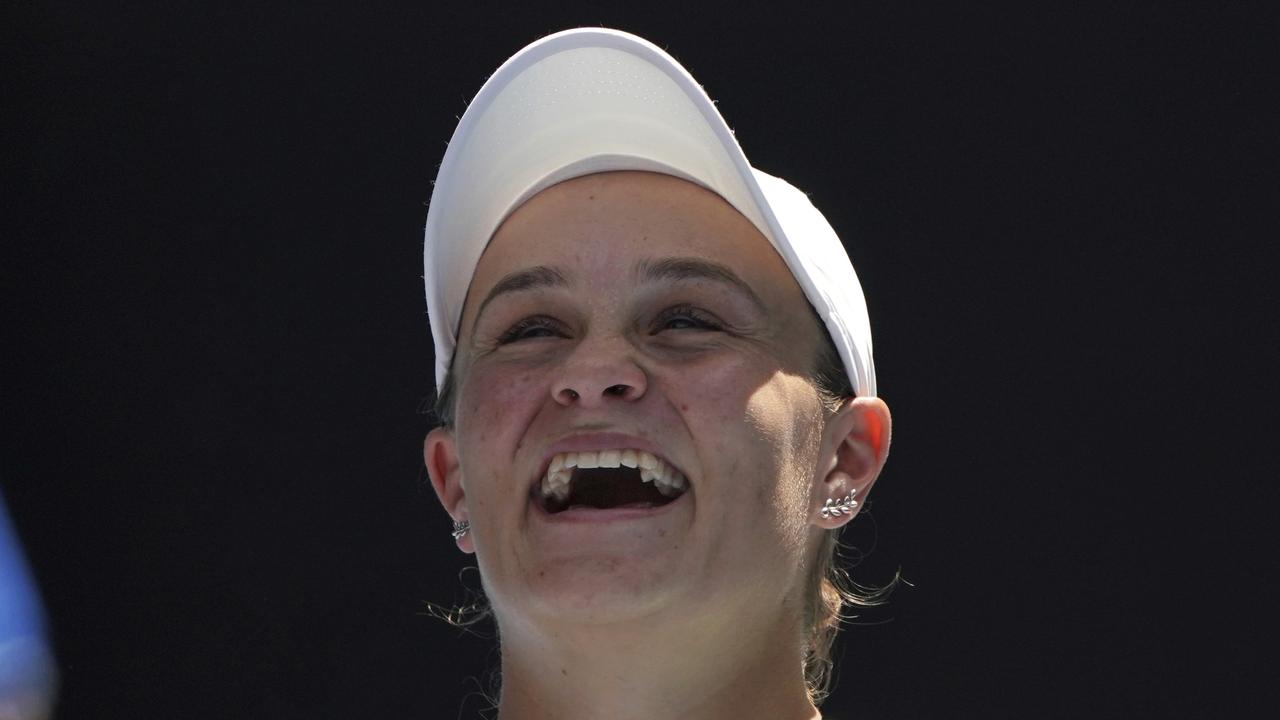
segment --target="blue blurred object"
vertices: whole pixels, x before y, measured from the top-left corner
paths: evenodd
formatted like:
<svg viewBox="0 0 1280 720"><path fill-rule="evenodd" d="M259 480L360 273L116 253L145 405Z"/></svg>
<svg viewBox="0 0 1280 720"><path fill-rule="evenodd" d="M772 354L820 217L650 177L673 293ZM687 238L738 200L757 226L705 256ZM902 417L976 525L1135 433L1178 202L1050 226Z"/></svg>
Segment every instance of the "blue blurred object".
<svg viewBox="0 0 1280 720"><path fill-rule="evenodd" d="M50 717L56 683L56 668L46 639L43 608L14 532L2 497L0 497L0 719L36 720Z"/></svg>

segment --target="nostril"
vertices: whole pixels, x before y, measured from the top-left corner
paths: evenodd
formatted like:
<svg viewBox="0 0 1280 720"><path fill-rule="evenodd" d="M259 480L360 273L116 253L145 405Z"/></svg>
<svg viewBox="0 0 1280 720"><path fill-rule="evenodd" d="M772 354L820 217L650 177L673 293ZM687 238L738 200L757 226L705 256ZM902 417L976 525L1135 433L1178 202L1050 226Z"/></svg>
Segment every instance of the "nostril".
<svg viewBox="0 0 1280 720"><path fill-rule="evenodd" d="M629 386L622 384L617 384L606 388L605 393L606 395L619 396L625 396L629 389Z"/></svg>

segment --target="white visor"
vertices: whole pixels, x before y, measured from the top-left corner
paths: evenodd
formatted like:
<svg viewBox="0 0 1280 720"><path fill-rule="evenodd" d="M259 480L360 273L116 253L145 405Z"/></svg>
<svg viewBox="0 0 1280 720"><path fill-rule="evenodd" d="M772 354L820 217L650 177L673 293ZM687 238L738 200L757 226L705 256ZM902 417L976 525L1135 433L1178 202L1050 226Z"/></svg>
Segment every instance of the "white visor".
<svg viewBox="0 0 1280 720"><path fill-rule="evenodd" d="M490 238L507 216L535 193L559 182L598 172L625 170L655 171L686 179L719 194L757 227L784 260L827 329L858 397L876 395L869 320L861 286L844 248L828 222L802 192L785 182L751 167L731 131L703 89L677 61L647 40L612 29L584 28L555 33L529 45L505 62L485 83L460 120L438 172L426 220L424 258L426 297L435 347L437 388L442 386L455 350L463 306L476 266Z"/></svg>

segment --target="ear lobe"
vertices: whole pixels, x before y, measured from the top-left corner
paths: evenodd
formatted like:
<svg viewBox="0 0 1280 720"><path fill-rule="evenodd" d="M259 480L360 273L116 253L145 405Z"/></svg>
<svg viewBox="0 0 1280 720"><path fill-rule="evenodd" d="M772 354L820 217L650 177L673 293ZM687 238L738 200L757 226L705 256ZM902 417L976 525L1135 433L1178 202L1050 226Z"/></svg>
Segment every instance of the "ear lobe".
<svg viewBox="0 0 1280 720"><path fill-rule="evenodd" d="M827 529L838 527L852 519L863 506L872 486L883 468L887 458L891 436L891 417L887 405L877 397L849 399L828 423L828 445L834 452L827 466L827 473L815 486L815 523ZM822 517L822 507L829 506L827 499L839 508L844 500L850 500L844 505L849 511L837 513L828 512L828 517Z"/></svg>
<svg viewBox="0 0 1280 720"><path fill-rule="evenodd" d="M424 442L424 462L433 487L442 506L455 522L468 521L469 516L467 509L465 491L461 481L462 475L457 452L456 440L451 430L439 426L428 433ZM471 534L467 533L457 540L458 546L463 552L474 553L474 545Z"/></svg>

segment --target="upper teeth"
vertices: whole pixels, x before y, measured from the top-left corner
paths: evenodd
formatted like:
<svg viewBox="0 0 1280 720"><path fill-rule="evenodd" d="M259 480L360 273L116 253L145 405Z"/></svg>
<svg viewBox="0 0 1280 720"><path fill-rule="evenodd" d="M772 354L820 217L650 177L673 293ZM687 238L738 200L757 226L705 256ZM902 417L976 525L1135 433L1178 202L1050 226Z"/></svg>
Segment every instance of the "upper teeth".
<svg viewBox="0 0 1280 720"><path fill-rule="evenodd" d="M646 451L630 449L566 452L554 456L541 483L541 492L543 496L563 502L569 495L573 468L614 468L622 466L639 469L642 482L653 482L655 487L664 495L672 497L681 493L687 486L686 478L677 470L661 459Z"/></svg>

